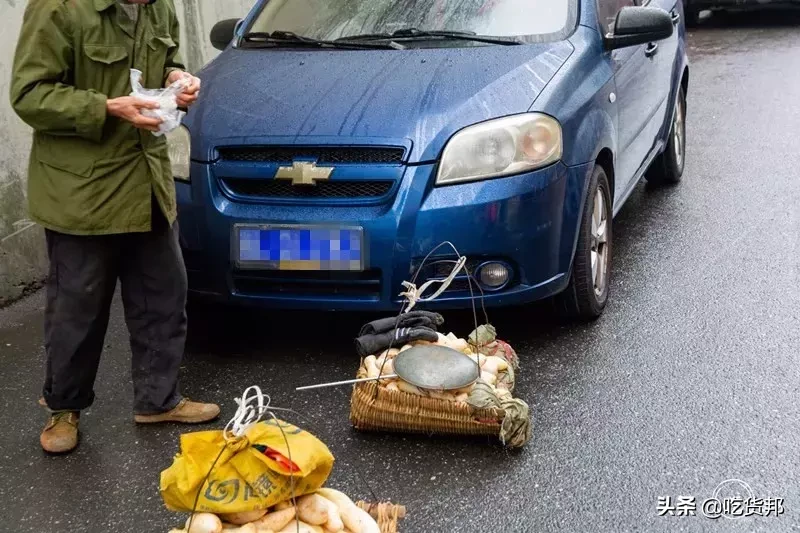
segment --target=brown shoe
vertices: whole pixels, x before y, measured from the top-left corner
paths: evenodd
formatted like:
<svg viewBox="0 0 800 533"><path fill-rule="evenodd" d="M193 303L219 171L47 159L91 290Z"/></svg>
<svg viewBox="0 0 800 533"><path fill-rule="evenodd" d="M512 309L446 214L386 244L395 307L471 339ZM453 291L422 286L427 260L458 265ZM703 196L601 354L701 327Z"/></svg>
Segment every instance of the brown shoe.
<svg viewBox="0 0 800 533"><path fill-rule="evenodd" d="M64 454L72 451L78 446L78 436L79 412L60 412L52 415L44 429L40 437L40 442L43 449L47 452L53 454Z"/></svg>
<svg viewBox="0 0 800 533"><path fill-rule="evenodd" d="M194 402L184 398L175 408L168 412L159 414L149 415L135 415L135 422L142 424L150 424L172 422L190 424L196 424L208 422L217 418L220 413L220 408L215 404Z"/></svg>

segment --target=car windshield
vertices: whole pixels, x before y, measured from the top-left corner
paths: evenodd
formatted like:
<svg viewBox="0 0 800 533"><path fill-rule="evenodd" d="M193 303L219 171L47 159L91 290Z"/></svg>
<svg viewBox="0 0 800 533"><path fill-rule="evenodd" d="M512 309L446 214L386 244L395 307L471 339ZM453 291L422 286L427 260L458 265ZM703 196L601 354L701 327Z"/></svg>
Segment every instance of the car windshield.
<svg viewBox="0 0 800 533"><path fill-rule="evenodd" d="M248 32L287 32L315 39L332 40L368 34L390 34L412 28L421 32L466 32L487 36L515 38L528 42L551 40L565 37L574 27L577 11L576 0L269 0L255 19ZM473 45L481 43L464 42Z"/></svg>

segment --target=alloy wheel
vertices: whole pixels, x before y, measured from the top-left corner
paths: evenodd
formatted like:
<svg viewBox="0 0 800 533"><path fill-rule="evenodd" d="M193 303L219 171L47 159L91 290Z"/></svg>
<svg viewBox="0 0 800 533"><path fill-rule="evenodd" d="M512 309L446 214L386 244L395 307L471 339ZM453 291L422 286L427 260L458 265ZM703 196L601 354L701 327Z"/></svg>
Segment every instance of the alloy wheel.
<svg viewBox="0 0 800 533"><path fill-rule="evenodd" d="M678 168L682 168L684 155L685 123L684 103L682 98L678 98L676 105L675 114L673 124L673 142L676 161Z"/></svg>
<svg viewBox="0 0 800 533"><path fill-rule="evenodd" d="M596 295L600 296L605 292L607 284L609 255L608 250L608 235L609 223L606 205L606 199L604 190L599 186L596 191L593 203L591 234L591 258L592 278Z"/></svg>

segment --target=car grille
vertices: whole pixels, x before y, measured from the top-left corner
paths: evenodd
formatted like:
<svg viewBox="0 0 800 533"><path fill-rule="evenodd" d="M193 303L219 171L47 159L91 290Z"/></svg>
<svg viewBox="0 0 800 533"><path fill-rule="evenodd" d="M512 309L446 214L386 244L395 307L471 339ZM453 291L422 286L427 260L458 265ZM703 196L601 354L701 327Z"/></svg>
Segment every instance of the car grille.
<svg viewBox="0 0 800 533"><path fill-rule="evenodd" d="M402 163L405 151L403 148L387 147L311 147L293 146L289 147L271 146L264 147L227 147L218 149L222 161L239 162L290 163L296 160L312 160L321 165L344 164L397 164Z"/></svg>
<svg viewBox="0 0 800 533"><path fill-rule="evenodd" d="M374 269L361 272L314 271L236 271L233 275L233 280L236 291L241 294L259 296L264 296L280 294L291 294L316 296L339 296L343 297L354 296L371 298L376 300L380 298L381 279L381 270Z"/></svg>
<svg viewBox="0 0 800 533"><path fill-rule="evenodd" d="M340 180L320 182L312 186L296 186L287 180L267 179L245 179L223 178L222 182L233 193L240 196L274 198L324 199L339 198L379 198L389 194L395 182L386 180Z"/></svg>

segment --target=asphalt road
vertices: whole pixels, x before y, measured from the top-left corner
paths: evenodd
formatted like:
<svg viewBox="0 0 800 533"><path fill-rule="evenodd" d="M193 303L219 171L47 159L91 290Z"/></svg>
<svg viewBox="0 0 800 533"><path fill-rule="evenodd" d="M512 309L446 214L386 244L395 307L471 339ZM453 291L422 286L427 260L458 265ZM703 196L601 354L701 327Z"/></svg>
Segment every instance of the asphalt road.
<svg viewBox="0 0 800 533"><path fill-rule="evenodd" d="M606 316L591 326L565 326L552 322L543 310L530 308L491 313L502 335L516 346L523 361L518 392L532 404L535 438L525 450L512 454L486 442L358 434L348 427L348 389L296 394L294 385L351 377L357 365L350 342L365 317L309 314L260 314L224 309L192 317L193 334L183 370L185 392L192 397L221 402L225 418L236 410L232 399L253 383L265 388L279 406L292 407L304 415L296 420L328 443L337 459L331 483L356 497L389 499L409 506L404 532L585 532L668 531L773 532L800 531L800 277L798 273L800 193L796 172L800 165L800 23L780 14L753 23L751 17L716 18L692 33L688 130L689 142L685 182L678 188L652 192L641 186L616 220L613 297ZM42 374L41 293L0 313L0 470L1 532L164 532L181 520L163 509L158 492L159 472L171 463L181 427L137 427L132 423L128 344L120 311L116 306L97 386L98 402L82 418L83 441L77 453L60 459L43 456L37 438L45 416L36 404ZM700 503L730 477L748 482L757 497L784 497L783 516L712 520L699 516L657 516L658 497L695 496ZM470 325L463 315L452 315L449 325L463 335Z"/></svg>

